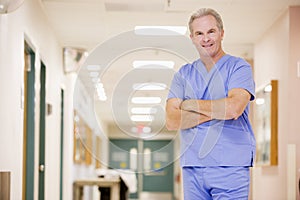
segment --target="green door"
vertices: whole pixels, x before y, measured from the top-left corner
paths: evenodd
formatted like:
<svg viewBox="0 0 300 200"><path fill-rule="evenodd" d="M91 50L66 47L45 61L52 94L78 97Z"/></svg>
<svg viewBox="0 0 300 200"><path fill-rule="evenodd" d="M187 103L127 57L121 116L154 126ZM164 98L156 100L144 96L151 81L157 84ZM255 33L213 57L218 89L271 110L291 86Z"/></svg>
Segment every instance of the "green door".
<svg viewBox="0 0 300 200"><path fill-rule="evenodd" d="M34 156L35 148L34 150L35 138L35 134L34 129L35 125L34 118L35 120L35 115L34 111L35 105L34 101L35 97L35 90L34 86L35 80L35 70L34 66L35 60L35 54L25 41L24 50L25 69L24 74L24 126L23 135L24 133L23 152L24 152L23 157L23 200L30 200L34 199L34 160L35 154Z"/></svg>
<svg viewBox="0 0 300 200"><path fill-rule="evenodd" d="M109 148L110 146L109 153L109 167L115 169L129 169L135 172L135 175L137 178L138 174L137 175L138 167L138 157L137 159L138 151L138 142L137 140L125 139L112 139L111 138ZM135 193L130 193L129 198L136 199L138 198L138 191Z"/></svg>
<svg viewBox="0 0 300 200"><path fill-rule="evenodd" d="M152 140L148 141L144 141L144 167L145 173L143 173L143 187L142 192L160 192L169 193L173 196L174 179L173 156L173 145L172 141L168 140Z"/></svg>
<svg viewBox="0 0 300 200"><path fill-rule="evenodd" d="M38 199L40 200L44 200L44 196L45 184L44 185L45 177L45 128L46 108L46 89L45 85L46 81L46 69L45 65L41 62L40 82L40 116L39 143L39 177L38 181L39 181L38 187L39 187L38 195Z"/></svg>
<svg viewBox="0 0 300 200"><path fill-rule="evenodd" d="M134 161L136 154L132 153L135 151L137 154L138 145L137 140L123 139L112 139L111 138L109 147L110 147L109 152L110 156L109 167L116 169L131 169L135 171L137 170L137 163Z"/></svg>
<svg viewBox="0 0 300 200"><path fill-rule="evenodd" d="M140 140L118 139L111 139L110 144L109 159L110 157L109 167L116 169L130 169L136 171L136 175L138 183L138 192L130 195L130 198L135 199L140 196L139 192L160 193L167 193L173 198L174 177L173 166L173 145L172 141L168 140L156 140L150 141Z"/></svg>
<svg viewBox="0 0 300 200"><path fill-rule="evenodd" d="M25 41L24 50L25 69L24 76L24 152L24 158L23 171L24 175L23 184L23 200L29 200L34 199L34 167L35 159L34 161L35 153L35 90L35 53ZM38 200L44 200L44 177L45 155L45 119L46 115L45 86L46 71L45 67L43 63L41 63L40 86L41 84L40 97L40 104L39 139L39 166L38 189Z"/></svg>

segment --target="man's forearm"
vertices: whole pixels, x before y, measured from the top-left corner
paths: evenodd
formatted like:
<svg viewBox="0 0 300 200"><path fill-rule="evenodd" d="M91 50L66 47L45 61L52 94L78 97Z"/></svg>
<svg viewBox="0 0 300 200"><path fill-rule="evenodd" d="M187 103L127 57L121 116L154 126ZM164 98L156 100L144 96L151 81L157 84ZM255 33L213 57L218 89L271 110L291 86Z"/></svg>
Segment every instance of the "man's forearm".
<svg viewBox="0 0 300 200"><path fill-rule="evenodd" d="M215 100L208 100L194 99L186 100L181 102L180 109L188 111L196 112L207 116L213 119L227 120L228 119L237 119L243 113L249 102L251 97L250 93L247 90L239 88L235 88L235 89L230 90L227 97Z"/></svg>
<svg viewBox="0 0 300 200"><path fill-rule="evenodd" d="M200 114L208 116L213 119L227 119L226 114L226 99L212 100L201 100L192 99L184 101L183 101L181 105L181 109L186 111L199 113Z"/></svg>
<svg viewBox="0 0 300 200"><path fill-rule="evenodd" d="M208 121L212 119L207 116L194 112L186 111L182 110L181 113L181 122L180 129L185 129L192 128L198 125Z"/></svg>
<svg viewBox="0 0 300 200"><path fill-rule="evenodd" d="M178 109L174 110L173 111L173 112L167 114L167 118L166 125L169 130L173 130L186 129L194 127L200 124L210 120L210 118L206 116L195 112L191 112Z"/></svg>

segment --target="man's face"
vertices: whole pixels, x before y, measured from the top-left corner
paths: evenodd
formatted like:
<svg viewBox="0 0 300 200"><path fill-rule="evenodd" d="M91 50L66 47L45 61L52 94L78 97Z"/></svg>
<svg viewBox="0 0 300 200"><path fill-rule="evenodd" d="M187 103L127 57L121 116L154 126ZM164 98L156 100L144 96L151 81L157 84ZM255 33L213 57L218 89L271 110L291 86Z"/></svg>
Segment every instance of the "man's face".
<svg viewBox="0 0 300 200"><path fill-rule="evenodd" d="M219 29L217 26L217 23L214 17L210 15L208 15L196 19L192 22L191 27L192 25L192 32L190 35L191 38L193 43L196 47L200 55L200 57L205 57L209 56L210 57L214 60L214 59L222 50L221 42L222 42L224 31Z"/></svg>

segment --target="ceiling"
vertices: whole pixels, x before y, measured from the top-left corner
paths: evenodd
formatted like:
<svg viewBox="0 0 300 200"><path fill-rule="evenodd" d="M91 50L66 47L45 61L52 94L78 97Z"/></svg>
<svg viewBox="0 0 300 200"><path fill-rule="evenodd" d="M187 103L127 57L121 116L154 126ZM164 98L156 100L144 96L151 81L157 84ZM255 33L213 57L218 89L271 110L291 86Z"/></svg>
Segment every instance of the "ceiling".
<svg viewBox="0 0 300 200"><path fill-rule="evenodd" d="M147 0L41 0L46 14L62 46L67 47L85 48L89 53L85 64L79 72L79 77L92 96L96 93L89 73L84 66L91 65L100 65L99 76L107 96L107 101L94 101L95 112L99 118L109 125L115 126L127 132L134 132L133 127L150 126L154 134L164 128L164 113L165 99L169 90L159 91L134 91L131 86L136 83L144 83L148 82L165 83L168 87L175 71L186 62L194 60L197 56L188 38L188 33L184 36L137 36L133 31L135 26L151 25L156 26L186 26L190 13L199 7L210 7L215 9L223 16L225 35L223 43L225 51L233 55L241 56L247 59L252 59L253 53L253 45L260 37L290 5L300 5L300 0ZM157 111L152 122L130 122L131 110L134 106L131 102L131 98L138 96L158 96L162 98L162 103L150 105L150 107L155 107ZM175 64L173 69L160 69L156 67L152 69L133 69L133 60L172 60Z"/></svg>

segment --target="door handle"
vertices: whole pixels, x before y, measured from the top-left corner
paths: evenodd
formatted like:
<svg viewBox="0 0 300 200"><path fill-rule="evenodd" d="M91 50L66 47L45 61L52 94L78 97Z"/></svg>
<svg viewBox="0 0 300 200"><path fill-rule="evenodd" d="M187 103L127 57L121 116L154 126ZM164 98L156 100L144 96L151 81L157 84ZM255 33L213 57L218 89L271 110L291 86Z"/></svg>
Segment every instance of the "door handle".
<svg viewBox="0 0 300 200"><path fill-rule="evenodd" d="M40 172L44 172L45 168L46 167L42 164L40 165L39 166L39 170Z"/></svg>

